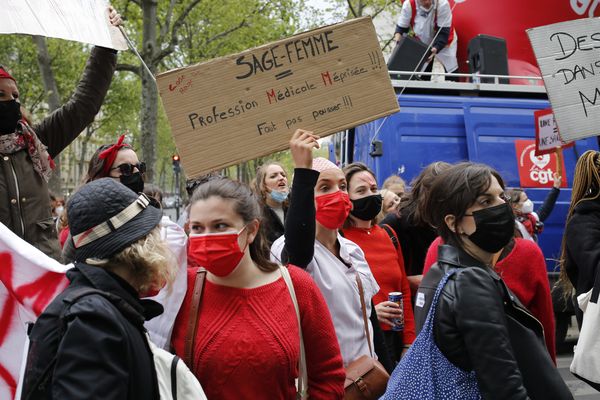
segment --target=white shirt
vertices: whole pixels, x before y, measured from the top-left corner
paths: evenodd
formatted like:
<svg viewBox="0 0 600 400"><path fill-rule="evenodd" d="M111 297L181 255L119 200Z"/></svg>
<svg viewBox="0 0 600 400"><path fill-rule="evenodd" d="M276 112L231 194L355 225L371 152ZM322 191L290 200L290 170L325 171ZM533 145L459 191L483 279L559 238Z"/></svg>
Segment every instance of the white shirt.
<svg viewBox="0 0 600 400"><path fill-rule="evenodd" d="M435 1L437 1L437 26L441 28L452 28L452 15L451 8L447 0L435 0L431 8L428 12L419 5L419 0L415 0L417 7L413 30L415 34L423 43L428 44L432 41L435 35L434 29L436 20L435 18L436 8ZM458 67L456 55L457 49L457 38L456 31L454 31L454 40L438 52L436 56L439 61L443 64L447 72L454 72ZM403 28L410 27L412 12L411 2L407 0L403 3L397 25Z"/></svg>
<svg viewBox="0 0 600 400"><path fill-rule="evenodd" d="M148 321L144 324L153 343L159 347L167 350L170 348L172 331L174 323L186 293L187 287L187 236L182 228L170 220L167 216L163 216L161 222L161 238L167 242L168 246L174 255L177 266L177 274L170 291L168 287L163 288L156 296L148 298L160 303L164 308L164 312L160 315Z"/></svg>
<svg viewBox="0 0 600 400"><path fill-rule="evenodd" d="M351 362L363 355L377 356L370 353L368 343L366 339L359 292L355 276L358 272L363 286L367 317L371 315L371 299L379 291L379 287L373 276L367 263L363 252L358 245L344 238L338 234L338 240L340 244L340 256L350 267L343 263L319 242L315 239L313 259L305 269L313 278L324 297L330 311L345 367ZM271 260L279 263L286 238L282 236L274 242L271 248ZM369 319L367 319L371 340L371 346L373 346L373 329Z"/></svg>

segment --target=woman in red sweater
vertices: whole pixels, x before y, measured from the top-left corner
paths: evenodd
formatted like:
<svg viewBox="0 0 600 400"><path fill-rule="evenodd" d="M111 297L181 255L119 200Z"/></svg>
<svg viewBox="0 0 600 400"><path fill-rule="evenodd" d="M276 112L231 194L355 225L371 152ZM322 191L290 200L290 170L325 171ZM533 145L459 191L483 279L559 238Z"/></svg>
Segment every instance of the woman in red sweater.
<svg viewBox="0 0 600 400"><path fill-rule="evenodd" d="M278 265L269 261L269 250L264 244L264 234L260 229L261 208L257 198L246 184L223 178L210 181L198 187L191 198L189 220L190 232L188 258L191 265L202 265L207 270L205 283L199 307L190 368L202 383L209 399L296 399L295 379L299 377L300 343L297 317L291 297ZM301 330L305 347L308 382L308 394L311 399L339 399L343 398L345 373L332 321L323 297L309 275L297 267L289 265L288 269L293 283L301 317ZM197 268L189 268L188 273L188 291L175 323L173 335L173 346L180 357L185 356L184 351Z"/></svg>
<svg viewBox="0 0 600 400"><path fill-rule="evenodd" d="M555 332L555 324L552 301L544 256L541 250L536 243L525 239L516 238L504 248L496 265L495 269L505 282L508 287L531 313L543 325L546 347L552 359L556 365ZM443 243L439 236L430 246L427 253L423 272L424 276L437 259L438 246Z"/></svg>
<svg viewBox="0 0 600 400"><path fill-rule="evenodd" d="M353 207L343 229L344 236L355 243L364 251L366 259L381 290L372 298L388 348L392 351L393 360L398 361L415 339L415 327L411 299L410 287L406 276L402 254L399 242L395 245L387 232L373 222L381 210L382 200L374 174L367 166L361 163L352 163L343 169L348 183L348 191ZM389 292L403 292L403 309L399 308L398 304L388 301ZM392 319L403 317L404 314L404 329L400 331L392 331L393 324Z"/></svg>

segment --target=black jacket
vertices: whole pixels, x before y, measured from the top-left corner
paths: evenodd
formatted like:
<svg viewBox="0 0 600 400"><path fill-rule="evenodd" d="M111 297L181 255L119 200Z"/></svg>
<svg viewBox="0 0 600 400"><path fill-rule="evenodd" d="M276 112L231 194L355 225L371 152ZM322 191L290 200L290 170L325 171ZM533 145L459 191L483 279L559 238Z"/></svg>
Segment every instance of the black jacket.
<svg viewBox="0 0 600 400"><path fill-rule="evenodd" d="M32 161L26 149L12 154L0 154L0 221L19 236L46 254L58 260L61 253L55 226L52 216L47 183L33 168ZM69 101L33 128L42 143L47 146L50 157L55 158L93 121L101 106L110 84L116 65L117 56L115 51L99 47L94 47L79 83Z"/></svg>
<svg viewBox="0 0 600 400"><path fill-rule="evenodd" d="M23 388L23 400L33 391L32 399L100 399L104 400L119 399L159 399L158 385L152 354L145 337L144 321L162 313L162 306L151 300L140 300L132 287L121 278L101 268L78 263L66 273L71 282L68 288L55 298L39 318L32 329ZM64 299L81 287L91 287L110 294L110 299L100 294L91 294L81 298L69 305ZM40 379L56 355L51 379L40 387Z"/></svg>
<svg viewBox="0 0 600 400"><path fill-rule="evenodd" d="M405 265L405 269L408 276L419 275L423 273L425 258L430 245L435 239L438 236L434 229L428 226L414 225L406 215L399 215L395 213L390 213L381 221L380 225L389 225L395 232L402 249Z"/></svg>
<svg viewBox="0 0 600 400"><path fill-rule="evenodd" d="M577 296L592 289L598 265L600 264L600 199L594 200L585 200L581 202L576 206L572 215L568 221L565 229L566 245L566 259L565 266L569 279L575 288Z"/></svg>
<svg viewBox="0 0 600 400"><path fill-rule="evenodd" d="M434 330L435 342L448 360L464 370L476 372L478 384L483 399L572 399L570 392L558 373L545 347L542 324L534 318L508 289L500 277L492 270L462 251L452 246L442 244L438 251L438 261L425 276L417 293L415 312L417 331L422 329L437 285L448 270L458 269L442 290L434 319Z"/></svg>
<svg viewBox="0 0 600 400"><path fill-rule="evenodd" d="M269 205L263 204L263 214L262 227L263 225L267 241L267 245L270 247L272 243L284 234L284 225L275 212ZM287 207L283 207L284 219L287 213Z"/></svg>

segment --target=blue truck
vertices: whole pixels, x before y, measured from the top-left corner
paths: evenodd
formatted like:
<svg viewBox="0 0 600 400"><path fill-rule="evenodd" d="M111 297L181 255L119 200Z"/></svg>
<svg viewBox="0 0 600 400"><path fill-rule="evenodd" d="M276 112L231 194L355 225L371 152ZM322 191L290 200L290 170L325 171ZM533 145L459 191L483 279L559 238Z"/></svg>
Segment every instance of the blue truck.
<svg viewBox="0 0 600 400"><path fill-rule="evenodd" d="M444 161L452 163L466 160L491 165L501 173L508 187L520 187L515 139L535 139L534 111L551 108L544 87L539 85L520 85L496 83L448 82L435 83L422 81L391 80L397 92L401 112L354 128L340 137L338 145L343 163L358 161L365 163L375 172L380 186L386 177L396 173L408 183L419 174L423 167L434 161ZM560 254L563 231L570 200L572 179L578 156L588 149L598 150L598 142L595 137L575 142L574 146L563 150L568 187L561 189L557 203L550 217L545 221L543 233L539 237L539 244L545 256L551 285L556 279L558 274L557 260ZM563 341L571 311L558 302L560 295L553 293L557 323L557 343ZM540 206L550 189L525 189L536 208Z"/></svg>

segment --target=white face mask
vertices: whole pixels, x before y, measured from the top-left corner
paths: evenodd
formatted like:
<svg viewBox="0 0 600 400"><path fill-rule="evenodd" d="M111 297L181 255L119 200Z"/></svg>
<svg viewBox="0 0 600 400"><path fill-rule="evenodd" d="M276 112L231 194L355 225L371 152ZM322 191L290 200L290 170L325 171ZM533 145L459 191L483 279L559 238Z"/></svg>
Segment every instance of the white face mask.
<svg viewBox="0 0 600 400"><path fill-rule="evenodd" d="M55 211L56 215L58 216L62 215L62 214L64 210L65 209L61 206L57 207L56 206Z"/></svg>
<svg viewBox="0 0 600 400"><path fill-rule="evenodd" d="M525 214L529 214L533 212L534 205L533 202L529 199L523 203L523 204L521 208L521 212Z"/></svg>

